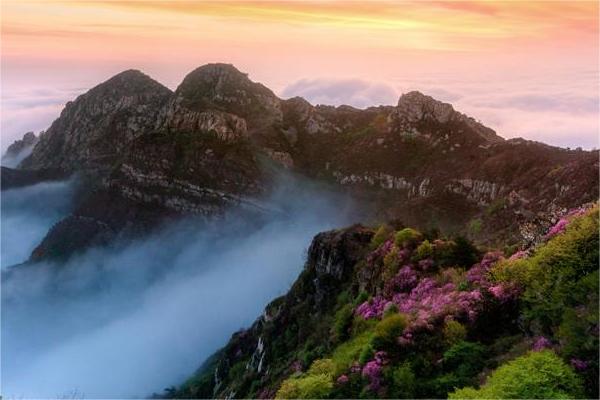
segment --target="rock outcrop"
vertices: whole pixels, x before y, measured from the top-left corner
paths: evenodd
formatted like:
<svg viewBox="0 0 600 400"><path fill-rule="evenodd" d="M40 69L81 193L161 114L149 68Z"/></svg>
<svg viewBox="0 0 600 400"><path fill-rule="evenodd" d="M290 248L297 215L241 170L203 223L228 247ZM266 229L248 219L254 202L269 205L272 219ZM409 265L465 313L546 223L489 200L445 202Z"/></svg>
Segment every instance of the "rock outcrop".
<svg viewBox="0 0 600 400"><path fill-rule="evenodd" d="M39 139L34 132L26 132L22 138L15 141L9 146L5 152L2 157L2 164L9 167L14 167L18 165L22 160L30 154L33 148Z"/></svg>
<svg viewBox="0 0 600 400"><path fill-rule="evenodd" d="M60 116L40 138L31 155L21 163L21 168L28 169L54 168L72 172L93 169L106 169L111 167L125 150L130 141L153 129L156 124L156 115L172 94L170 90L139 71L135 70L128 70L117 75L80 96L75 101L67 103Z"/></svg>

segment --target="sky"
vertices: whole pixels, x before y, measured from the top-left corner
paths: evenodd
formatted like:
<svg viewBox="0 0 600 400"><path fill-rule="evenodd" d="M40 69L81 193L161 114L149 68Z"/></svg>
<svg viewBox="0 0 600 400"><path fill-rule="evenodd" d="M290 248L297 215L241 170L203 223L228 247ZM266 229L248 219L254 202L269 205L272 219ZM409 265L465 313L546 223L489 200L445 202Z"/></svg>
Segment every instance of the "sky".
<svg viewBox="0 0 600 400"><path fill-rule="evenodd" d="M57 117L66 102L124 69L138 68L173 90L192 69L210 62L231 63L284 98L301 95L313 103L362 106L396 103L401 94L415 89L448 103L492 128L505 138L523 137L565 147L599 148L598 2L577 1L457 1L301 1L125 1L57 1L3 0L1 6L2 150L28 130L44 130Z"/></svg>

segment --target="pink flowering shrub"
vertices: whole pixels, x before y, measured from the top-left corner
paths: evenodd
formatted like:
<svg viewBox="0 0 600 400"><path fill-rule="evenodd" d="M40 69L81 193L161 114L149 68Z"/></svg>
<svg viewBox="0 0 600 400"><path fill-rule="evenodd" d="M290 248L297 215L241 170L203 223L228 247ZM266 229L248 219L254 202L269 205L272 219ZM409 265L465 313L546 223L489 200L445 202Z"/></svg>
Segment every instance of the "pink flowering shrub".
<svg viewBox="0 0 600 400"><path fill-rule="evenodd" d="M370 300L366 301L357 307L355 314L360 316L365 319L369 319L382 316L387 307L393 303L390 301L385 299L381 296L376 296Z"/></svg>
<svg viewBox="0 0 600 400"><path fill-rule="evenodd" d="M410 265L404 265L398 272L394 277L386 282L384 286L384 291L386 295L392 295L397 292L404 292L409 291L417 285L418 279L417 274Z"/></svg>
<svg viewBox="0 0 600 400"><path fill-rule="evenodd" d="M377 391L381 388L382 378L382 373L383 367L387 362L387 355L384 351L380 351L374 354L374 359L366 363L362 370L362 376L369 381L369 388L373 391Z"/></svg>
<svg viewBox="0 0 600 400"><path fill-rule="evenodd" d="M575 370L580 371L587 369L588 365L588 363L587 362L580 359L574 358L573 357L570 361L571 366L572 366Z"/></svg>
<svg viewBox="0 0 600 400"><path fill-rule="evenodd" d="M513 254L510 256L509 261L513 261L521 259L527 257L528 253L529 252L522 250L518 250L520 251L517 251Z"/></svg>
<svg viewBox="0 0 600 400"><path fill-rule="evenodd" d="M480 311L484 300L482 294L482 290L486 290L495 298L501 302L505 302L513 298L517 293L516 289L505 284L491 285L487 278L487 273L490 268L503 257L501 252L490 252L485 255L480 262L474 266L467 272L466 276L470 289L458 288L454 278L465 276L454 270L443 271L436 279L429 277L419 277L417 272L409 265L403 266L394 277L384 284L384 296L380 295L368 301L363 303L356 308L355 314L367 319L382 317L385 310L393 304L397 307L399 312L407 315L409 319L405 333L398 338L398 343L408 345L412 340L412 332L423 330L432 330L436 322L448 316L474 320Z"/></svg>
<svg viewBox="0 0 600 400"><path fill-rule="evenodd" d="M377 260L383 259L392 249L395 243L391 240L387 240L380 246L372 252L367 256L367 261L368 265L373 266Z"/></svg>
<svg viewBox="0 0 600 400"><path fill-rule="evenodd" d="M559 234L564 232L569 223L568 219L562 218L555 224L555 225L550 228L546 235L546 238L551 238Z"/></svg>
<svg viewBox="0 0 600 400"><path fill-rule="evenodd" d="M539 336L534 342L532 348L533 351L540 351L552 347L552 343L545 337L543 336Z"/></svg>
<svg viewBox="0 0 600 400"><path fill-rule="evenodd" d="M337 383L342 385L348 383L349 379L347 375L345 374L341 374L337 379Z"/></svg>
<svg viewBox="0 0 600 400"><path fill-rule="evenodd" d="M504 283L500 283L493 286L488 287L488 291L492 294L492 296L498 300L503 303L513 299L518 295L518 290L513 286Z"/></svg>

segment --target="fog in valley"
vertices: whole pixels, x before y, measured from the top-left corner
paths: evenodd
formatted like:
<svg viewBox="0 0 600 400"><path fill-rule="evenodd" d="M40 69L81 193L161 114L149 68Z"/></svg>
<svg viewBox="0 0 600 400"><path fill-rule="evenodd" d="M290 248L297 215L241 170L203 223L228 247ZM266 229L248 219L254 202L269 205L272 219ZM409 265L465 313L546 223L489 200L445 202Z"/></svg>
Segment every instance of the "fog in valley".
<svg viewBox="0 0 600 400"><path fill-rule="evenodd" d="M63 265L46 262L42 264L8 267L25 261L51 225L67 213L70 202L71 183L43 184L2 193L2 393L5 398L75 396L89 398L145 397L184 380L210 355L227 341L232 333L251 324L261 313L265 305L277 296L284 294L302 269L312 237L318 232L343 225L353 220L353 207L349 200L314 184L287 176L279 187L263 202L267 211L259 218L233 211L224 218L206 223L190 219L166 227L148 237L127 243L117 243L109 248L89 249Z"/></svg>

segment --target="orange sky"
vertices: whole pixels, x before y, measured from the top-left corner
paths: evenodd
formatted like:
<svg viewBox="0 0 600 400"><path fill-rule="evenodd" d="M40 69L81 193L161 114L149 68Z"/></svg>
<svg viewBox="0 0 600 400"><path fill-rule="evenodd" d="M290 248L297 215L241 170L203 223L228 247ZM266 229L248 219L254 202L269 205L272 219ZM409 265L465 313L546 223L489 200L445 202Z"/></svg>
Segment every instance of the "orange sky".
<svg viewBox="0 0 600 400"><path fill-rule="evenodd" d="M515 84L516 80L547 76L553 83L558 75L598 73L598 3L578 1L502 1L376 1L366 2L330 1L313 2L233 1L56 1L2 0L2 85L13 91L29 85L88 87L126 68L138 68L173 88L187 72L199 65L215 61L230 62L279 93L298 80L315 78L377 80L400 92L423 81L434 80L444 90L456 79L469 83L499 81Z"/></svg>

